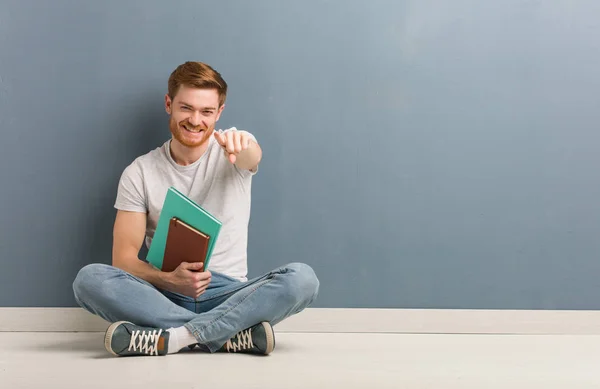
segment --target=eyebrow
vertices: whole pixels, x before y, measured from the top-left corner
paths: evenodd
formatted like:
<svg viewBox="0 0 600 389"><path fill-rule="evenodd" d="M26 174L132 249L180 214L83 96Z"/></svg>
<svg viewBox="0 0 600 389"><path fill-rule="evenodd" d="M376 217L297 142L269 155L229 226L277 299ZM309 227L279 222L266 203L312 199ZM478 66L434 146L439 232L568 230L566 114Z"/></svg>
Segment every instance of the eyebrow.
<svg viewBox="0 0 600 389"><path fill-rule="evenodd" d="M184 102L179 102L180 106L186 106L184 107L195 108L192 105ZM212 107L203 107L199 110L216 110L216 108Z"/></svg>

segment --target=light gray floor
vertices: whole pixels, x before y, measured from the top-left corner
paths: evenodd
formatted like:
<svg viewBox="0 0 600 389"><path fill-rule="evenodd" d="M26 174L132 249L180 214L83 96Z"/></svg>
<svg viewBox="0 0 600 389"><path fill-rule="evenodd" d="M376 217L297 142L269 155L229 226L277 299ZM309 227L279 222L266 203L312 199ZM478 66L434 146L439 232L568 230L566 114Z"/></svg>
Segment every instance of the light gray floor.
<svg viewBox="0 0 600 389"><path fill-rule="evenodd" d="M390 388L578 388L600 388L600 336L430 335L364 334L278 334L276 351L268 357L190 352L164 357L142 357L114 358L103 350L103 333L0 333L0 388L12 389L21 388L272 388L356 388L367 389Z"/></svg>

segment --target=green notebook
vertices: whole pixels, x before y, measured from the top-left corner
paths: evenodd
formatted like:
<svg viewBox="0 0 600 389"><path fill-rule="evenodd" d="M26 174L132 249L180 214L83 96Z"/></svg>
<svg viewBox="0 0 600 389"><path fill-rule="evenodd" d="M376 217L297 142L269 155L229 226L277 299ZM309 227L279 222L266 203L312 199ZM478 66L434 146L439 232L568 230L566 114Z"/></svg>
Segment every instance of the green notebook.
<svg viewBox="0 0 600 389"><path fill-rule="evenodd" d="M190 225L205 234L210 236L206 259L204 267L208 269L209 261L222 225L220 221L200 206L173 187L170 187L167 192L152 241L146 258L148 262L159 269L162 268L163 259L169 227L170 219L175 217Z"/></svg>

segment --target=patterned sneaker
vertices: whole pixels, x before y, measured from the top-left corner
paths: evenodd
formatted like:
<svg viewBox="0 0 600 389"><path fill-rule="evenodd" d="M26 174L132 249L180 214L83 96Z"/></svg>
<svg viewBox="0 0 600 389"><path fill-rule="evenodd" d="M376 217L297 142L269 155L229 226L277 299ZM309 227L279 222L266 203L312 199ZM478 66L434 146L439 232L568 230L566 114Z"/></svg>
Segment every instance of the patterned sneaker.
<svg viewBox="0 0 600 389"><path fill-rule="evenodd" d="M239 332L233 337L222 347L220 351L235 353L239 352L248 353L262 354L266 355L272 352L275 346L275 341L274 332L271 325L267 322L262 322L245 330Z"/></svg>
<svg viewBox="0 0 600 389"><path fill-rule="evenodd" d="M153 355L166 355L168 350L168 344L170 333L162 329L137 326L129 322L123 321L119 321L110 325L105 334L105 347L107 351L116 356Z"/></svg>

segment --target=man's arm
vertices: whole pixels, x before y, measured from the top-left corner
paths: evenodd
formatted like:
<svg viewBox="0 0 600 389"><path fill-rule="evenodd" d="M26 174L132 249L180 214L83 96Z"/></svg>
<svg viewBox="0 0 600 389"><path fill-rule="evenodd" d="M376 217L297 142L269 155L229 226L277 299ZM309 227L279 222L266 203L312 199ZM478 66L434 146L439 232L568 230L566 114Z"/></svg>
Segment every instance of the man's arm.
<svg viewBox="0 0 600 389"><path fill-rule="evenodd" d="M168 274L163 272L147 263L139 260L138 254L145 238L146 222L147 217L145 213L137 212L131 212L118 210L114 225L113 234L113 242L112 265L145 280L158 288L165 289L169 289Z"/></svg>
<svg viewBox="0 0 600 389"><path fill-rule="evenodd" d="M158 288L182 294L197 299L207 288L211 280L211 275L210 271L198 272L202 267L202 263L182 263L172 272L163 272L138 258L138 254L145 237L146 221L146 213L124 211L118 210L114 226L113 237L113 266L121 269L148 282Z"/></svg>

